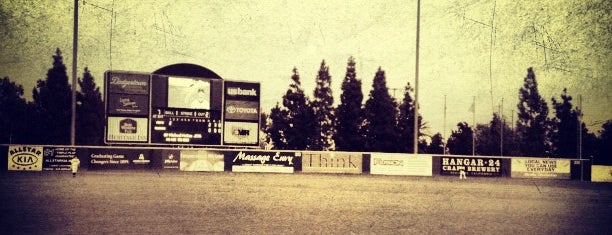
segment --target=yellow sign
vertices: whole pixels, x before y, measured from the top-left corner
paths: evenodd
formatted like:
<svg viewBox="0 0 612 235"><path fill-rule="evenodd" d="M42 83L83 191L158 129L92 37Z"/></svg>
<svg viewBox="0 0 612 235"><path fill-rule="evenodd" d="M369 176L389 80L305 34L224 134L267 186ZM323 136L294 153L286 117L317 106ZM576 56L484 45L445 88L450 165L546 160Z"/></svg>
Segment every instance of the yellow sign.
<svg viewBox="0 0 612 235"><path fill-rule="evenodd" d="M43 146L30 146L18 145L9 146L8 155L8 171L42 171L43 159Z"/></svg>

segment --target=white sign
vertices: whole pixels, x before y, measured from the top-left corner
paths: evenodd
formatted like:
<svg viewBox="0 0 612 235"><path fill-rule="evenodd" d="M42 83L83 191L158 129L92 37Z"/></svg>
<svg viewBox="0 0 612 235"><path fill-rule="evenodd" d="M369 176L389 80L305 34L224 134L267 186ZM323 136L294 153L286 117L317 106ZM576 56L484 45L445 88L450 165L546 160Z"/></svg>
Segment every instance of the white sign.
<svg viewBox="0 0 612 235"><path fill-rule="evenodd" d="M12 145L8 148L8 171L42 171L43 159L43 147L39 146Z"/></svg>
<svg viewBox="0 0 612 235"><path fill-rule="evenodd" d="M513 158L511 166L511 173L513 178L545 178L570 179L570 159L557 159L535 158Z"/></svg>
<svg viewBox="0 0 612 235"><path fill-rule="evenodd" d="M122 142L148 142L148 118L117 117L108 117L107 141Z"/></svg>
<svg viewBox="0 0 612 235"><path fill-rule="evenodd" d="M372 153L370 161L370 174L395 175L429 176L432 176L432 155L397 154L395 153Z"/></svg>

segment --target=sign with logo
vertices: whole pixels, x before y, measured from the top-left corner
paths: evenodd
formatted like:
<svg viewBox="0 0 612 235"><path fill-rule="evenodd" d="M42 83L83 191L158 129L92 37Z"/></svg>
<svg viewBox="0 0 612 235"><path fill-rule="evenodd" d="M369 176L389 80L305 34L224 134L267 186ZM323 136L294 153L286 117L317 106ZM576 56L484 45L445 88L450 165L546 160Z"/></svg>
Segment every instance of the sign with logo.
<svg viewBox="0 0 612 235"><path fill-rule="evenodd" d="M259 102L260 98L260 84L258 83L241 82L225 81L225 96L226 100L240 100L255 101Z"/></svg>
<svg viewBox="0 0 612 235"><path fill-rule="evenodd" d="M362 173L363 155L360 153L332 152L302 152L302 172L329 173L347 173L358 174Z"/></svg>
<svg viewBox="0 0 612 235"><path fill-rule="evenodd" d="M226 107L225 112L225 119L237 120L258 121L259 119L259 103L251 101L243 101L227 100L225 104Z"/></svg>
<svg viewBox="0 0 612 235"><path fill-rule="evenodd" d="M107 141L124 142L148 142L148 118L118 117L108 117Z"/></svg>
<svg viewBox="0 0 612 235"><path fill-rule="evenodd" d="M108 92L111 93L132 94L145 95L149 94L150 74L140 74L120 72L107 72Z"/></svg>
<svg viewBox="0 0 612 235"><path fill-rule="evenodd" d="M132 115L147 116L149 112L149 97L142 95L118 94L109 94L107 102L108 102L108 113L112 115Z"/></svg>
<svg viewBox="0 0 612 235"><path fill-rule="evenodd" d="M425 176L432 176L432 156L426 155L400 154L384 153L372 153L370 163L370 174L395 175L402 175Z"/></svg>
<svg viewBox="0 0 612 235"><path fill-rule="evenodd" d="M224 171L225 164L224 160L224 156L222 152L209 150L180 150L180 171Z"/></svg>
<svg viewBox="0 0 612 235"><path fill-rule="evenodd" d="M76 148L68 147L60 147L54 148L48 147L44 147L43 154L43 170L48 171L46 170L53 171L67 171L71 170L70 166L72 166L70 162L74 156L78 153Z"/></svg>
<svg viewBox="0 0 612 235"><path fill-rule="evenodd" d="M178 150L163 150L161 151L162 159L162 169L166 170L170 169L171 170L179 170L180 164L179 166L180 158L180 151Z"/></svg>
<svg viewBox="0 0 612 235"><path fill-rule="evenodd" d="M497 158L468 157L450 157L440 156L441 166L442 169L441 174L444 175L459 175L461 171L465 171L467 177L472 176L499 177L501 176L501 159Z"/></svg>
<svg viewBox="0 0 612 235"><path fill-rule="evenodd" d="M258 142L258 123L244 122L225 122L224 135L224 144L237 144L256 145Z"/></svg>
<svg viewBox="0 0 612 235"><path fill-rule="evenodd" d="M261 172L284 173L294 173L294 168L295 152L262 151L237 151L225 153L232 161L232 172Z"/></svg>
<svg viewBox="0 0 612 235"><path fill-rule="evenodd" d="M566 179L570 179L570 160L560 159L531 158L513 158L511 164L511 177L516 178L543 178Z"/></svg>
<svg viewBox="0 0 612 235"><path fill-rule="evenodd" d="M10 145L8 149L8 171L42 171L43 165L43 147L38 146L14 145Z"/></svg>
<svg viewBox="0 0 612 235"><path fill-rule="evenodd" d="M89 153L88 157L90 170L100 170L123 169L142 169L150 167L151 157L150 151L146 150L124 149L89 149Z"/></svg>

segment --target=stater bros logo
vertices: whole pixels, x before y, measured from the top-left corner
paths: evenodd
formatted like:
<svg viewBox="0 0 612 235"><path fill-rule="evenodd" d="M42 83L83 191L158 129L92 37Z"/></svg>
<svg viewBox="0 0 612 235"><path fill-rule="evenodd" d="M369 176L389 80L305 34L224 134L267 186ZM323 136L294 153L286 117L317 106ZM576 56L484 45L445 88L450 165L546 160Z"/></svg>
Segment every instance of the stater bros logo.
<svg viewBox="0 0 612 235"><path fill-rule="evenodd" d="M227 107L227 112L231 114L237 113L240 114L257 114L257 110L256 108L238 107L232 105Z"/></svg>
<svg viewBox="0 0 612 235"><path fill-rule="evenodd" d="M254 88L248 89L243 89L239 87L228 87L228 89L227 94L233 96L239 96L237 95L246 96L257 96L257 92Z"/></svg>
<svg viewBox="0 0 612 235"><path fill-rule="evenodd" d="M119 98L119 101L122 105L124 107L138 108L138 104L133 100L129 98L126 98L123 97Z"/></svg>

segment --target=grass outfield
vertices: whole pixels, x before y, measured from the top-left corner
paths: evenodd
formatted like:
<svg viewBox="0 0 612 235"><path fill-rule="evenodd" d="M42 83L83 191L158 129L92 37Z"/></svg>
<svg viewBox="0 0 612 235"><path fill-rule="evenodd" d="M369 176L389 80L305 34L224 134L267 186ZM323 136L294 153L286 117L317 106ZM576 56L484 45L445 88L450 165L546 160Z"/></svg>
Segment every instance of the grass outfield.
<svg viewBox="0 0 612 235"><path fill-rule="evenodd" d="M2 234L124 234L128 233L149 234L284 234L288 233L307 234L441 234L470 233L495 234L611 234L612 227L612 184L559 180L471 178L467 180L447 177L413 177L358 175L296 174L208 173L170 173L117 171L111 172L85 171L73 179L68 172L43 172L35 173L17 172L1 173L0 180L2 189L0 210Z"/></svg>

